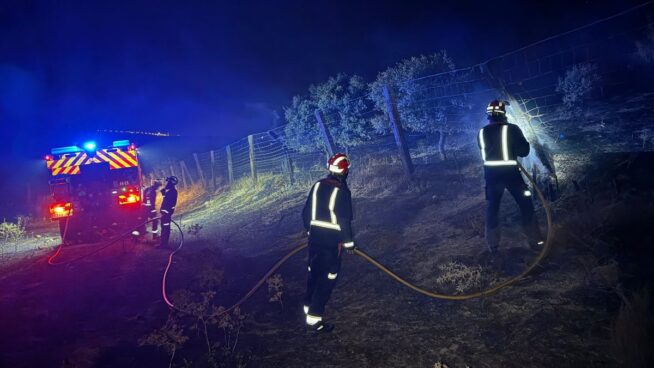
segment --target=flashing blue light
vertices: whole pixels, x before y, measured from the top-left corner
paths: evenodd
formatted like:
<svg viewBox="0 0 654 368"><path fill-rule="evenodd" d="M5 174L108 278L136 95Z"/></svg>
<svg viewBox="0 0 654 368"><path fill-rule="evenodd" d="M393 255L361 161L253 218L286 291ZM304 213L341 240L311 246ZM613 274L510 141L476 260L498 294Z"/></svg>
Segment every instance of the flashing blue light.
<svg viewBox="0 0 654 368"><path fill-rule="evenodd" d="M95 151L96 149L96 143L93 141L87 141L89 142L85 142L83 146L86 151Z"/></svg>
<svg viewBox="0 0 654 368"><path fill-rule="evenodd" d="M53 148L51 151L51 154L56 155L70 153L82 152L82 149L76 146L68 146L66 147Z"/></svg>
<svg viewBox="0 0 654 368"><path fill-rule="evenodd" d="M125 147L130 145L130 141L128 140L119 140L117 141L113 141L113 147Z"/></svg>

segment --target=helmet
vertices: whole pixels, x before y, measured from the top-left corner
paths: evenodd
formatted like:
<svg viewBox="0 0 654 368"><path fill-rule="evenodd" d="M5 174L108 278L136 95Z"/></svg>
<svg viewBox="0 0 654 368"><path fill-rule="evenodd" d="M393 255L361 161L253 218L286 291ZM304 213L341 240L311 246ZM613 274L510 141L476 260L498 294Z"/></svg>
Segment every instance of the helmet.
<svg viewBox="0 0 654 368"><path fill-rule="evenodd" d="M337 175L346 175L348 172L351 165L350 161L346 155L342 153L337 153L330 157L327 163L327 167L330 173Z"/></svg>
<svg viewBox="0 0 654 368"><path fill-rule="evenodd" d="M488 105L486 110L487 114L489 120L493 121L500 120L506 120L506 107L510 104L506 101L501 101L496 99L496 100L491 101Z"/></svg>
<svg viewBox="0 0 654 368"><path fill-rule="evenodd" d="M171 185L177 185L178 183L178 178L175 176L171 176L166 178L166 182Z"/></svg>

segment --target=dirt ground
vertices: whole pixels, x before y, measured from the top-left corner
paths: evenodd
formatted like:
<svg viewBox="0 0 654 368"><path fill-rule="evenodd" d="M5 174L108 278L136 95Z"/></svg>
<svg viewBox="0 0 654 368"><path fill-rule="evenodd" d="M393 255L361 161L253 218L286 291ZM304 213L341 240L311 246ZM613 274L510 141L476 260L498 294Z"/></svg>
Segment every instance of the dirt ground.
<svg viewBox="0 0 654 368"><path fill-rule="evenodd" d="M394 281L357 256L345 255L339 282L328 305L325 318L337 326L331 335L313 336L305 334L301 302L306 278L305 254L295 256L281 268L279 285L265 286L242 306L243 319L212 318L212 307L229 306L245 293L280 257L305 240L299 215L305 192L265 203L258 211L220 211L209 205L182 217L187 241L175 259L167 287L174 304L196 307L192 316L170 311L161 297L161 278L169 253L146 244L120 243L69 264L48 266L45 252L7 267L0 272L0 367L165 367L170 364L171 342L177 340L172 367L435 367L439 362L451 367L610 367L619 365L611 350L611 328L621 300L610 290L616 280L606 280L617 268L598 260L597 253L580 245L574 234L585 230L579 222L570 230L567 219L594 208L575 206L582 193L558 202L556 236L551 254L532 275L494 296L462 302L435 300L417 294ZM426 288L445 292L474 291L517 273L536 256L519 232L517 209L508 195L502 208L504 233L501 255L494 260L483 254L483 185L475 161L462 159L463 165L446 162L419 167L416 182L385 191L364 185L354 186L357 244L365 251L405 277ZM97 245L64 248L56 261L73 260L97 249ZM453 271L442 267L448 263L460 268ZM164 333L144 338L161 327ZM280 300L270 300L276 289Z"/></svg>

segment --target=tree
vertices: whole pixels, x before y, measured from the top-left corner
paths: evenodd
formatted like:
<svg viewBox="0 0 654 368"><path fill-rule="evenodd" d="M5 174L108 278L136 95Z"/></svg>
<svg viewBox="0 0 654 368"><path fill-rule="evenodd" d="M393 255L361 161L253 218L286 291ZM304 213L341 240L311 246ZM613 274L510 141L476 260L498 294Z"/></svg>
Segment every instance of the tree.
<svg viewBox="0 0 654 368"><path fill-rule="evenodd" d="M286 143L288 147L299 152L313 152L322 148L321 136L315 118L314 112L317 107L315 103L308 97L300 96L294 96L292 102L291 106L284 108L284 113L287 123L285 126Z"/></svg>
<svg viewBox="0 0 654 368"><path fill-rule="evenodd" d="M310 86L308 96L295 96L290 107L285 108L285 115L287 122L285 130L289 147L301 152L314 151L323 145L315 117L315 110L319 109L325 117L325 124L329 127L336 144L342 147L352 147L360 144L370 139L375 132L369 118L364 117L364 113L372 108L370 101L366 96L367 86L361 77L355 75L350 77L344 74L339 74L320 84Z"/></svg>
<svg viewBox="0 0 654 368"><path fill-rule="evenodd" d="M393 89L400 117L404 128L414 132L429 133L442 132L447 127L448 119L448 113L450 109L460 109L466 106L464 98L451 92L459 82L464 80L467 72L455 71L455 64L445 50L426 56L413 57L403 60L379 74L374 82L369 85L370 96L380 115L372 119L372 123L379 132L388 132L388 123L386 119L380 117L386 115L386 106L383 94L383 89L386 84Z"/></svg>

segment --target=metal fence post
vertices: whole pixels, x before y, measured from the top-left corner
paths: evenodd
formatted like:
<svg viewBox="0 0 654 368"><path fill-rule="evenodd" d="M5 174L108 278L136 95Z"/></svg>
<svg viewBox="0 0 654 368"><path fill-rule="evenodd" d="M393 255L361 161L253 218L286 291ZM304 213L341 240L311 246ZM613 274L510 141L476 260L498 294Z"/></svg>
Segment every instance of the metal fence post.
<svg viewBox="0 0 654 368"><path fill-rule="evenodd" d="M180 169L183 187L186 188L187 186L186 176L184 174L184 162L182 161L180 161ZM171 172L172 170L172 165L171 167Z"/></svg>
<svg viewBox="0 0 654 368"><path fill-rule="evenodd" d="M230 145L227 145L226 148L227 159L228 171L228 180L230 185L232 184L234 180L233 169L233 162L231 149Z"/></svg>
<svg viewBox="0 0 654 368"><path fill-rule="evenodd" d="M195 153L193 154L196 165L198 171L199 179L204 188L206 185L207 187L204 175L197 153Z"/></svg>
<svg viewBox="0 0 654 368"><path fill-rule="evenodd" d="M317 122L319 126L325 147L330 157L334 155L336 148L332 137L327 127L324 122L324 116L322 112L318 108L314 111Z"/></svg>
<svg viewBox="0 0 654 368"><path fill-rule="evenodd" d="M403 130L397 109L394 96L391 91L390 87L388 85L384 85L383 92L389 120L404 167L406 176L410 179L412 177L414 170L409 151L408 146L405 139Z"/></svg>
<svg viewBox="0 0 654 368"><path fill-rule="evenodd" d="M212 150L210 151L211 171L212 185L214 190L216 189L217 185L216 185L215 166L215 155L214 150Z"/></svg>
<svg viewBox="0 0 654 368"><path fill-rule="evenodd" d="M248 137L249 151L249 158L250 162L251 176L255 184L257 181L256 163L255 159L254 140L253 135L249 135Z"/></svg>

